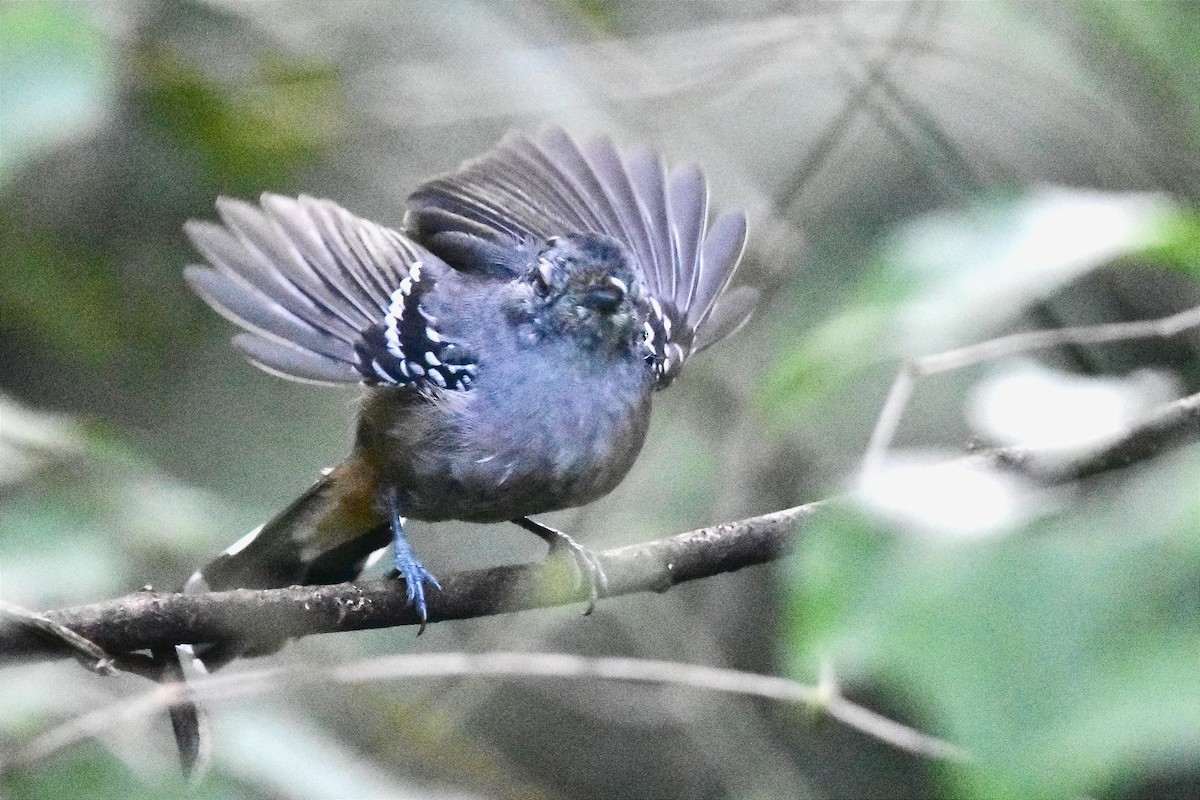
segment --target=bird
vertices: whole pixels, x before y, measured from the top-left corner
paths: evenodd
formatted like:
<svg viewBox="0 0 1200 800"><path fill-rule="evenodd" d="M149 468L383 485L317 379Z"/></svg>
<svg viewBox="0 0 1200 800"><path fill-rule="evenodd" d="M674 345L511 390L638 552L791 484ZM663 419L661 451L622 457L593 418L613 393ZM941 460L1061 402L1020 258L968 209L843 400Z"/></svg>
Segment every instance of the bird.
<svg viewBox="0 0 1200 800"><path fill-rule="evenodd" d="M257 205L221 196L216 204L220 222L188 221L185 231L205 262L185 268L185 279L206 303L241 329L232 342L254 366L293 381L364 387L350 455L274 518L247 535L191 577L188 592L336 583L356 579L371 556L391 544L395 571L423 628L438 580L419 560L406 534L407 520L515 523L570 557L578 584L586 583L589 613L607 584L597 556L570 536L533 520L532 516L587 504L611 492L630 470L648 433L653 394L671 384L690 357L732 334L749 320L760 296L753 286L730 287L747 242L746 213L729 209L710 222L708 181L699 166L687 163L668 168L661 154L646 145L621 150L606 136L580 143L560 127L548 126L534 134L510 133L490 150L412 191L398 230L358 217L330 200L263 194ZM236 656L269 652L283 643L212 642L195 651L206 665L218 666Z"/></svg>

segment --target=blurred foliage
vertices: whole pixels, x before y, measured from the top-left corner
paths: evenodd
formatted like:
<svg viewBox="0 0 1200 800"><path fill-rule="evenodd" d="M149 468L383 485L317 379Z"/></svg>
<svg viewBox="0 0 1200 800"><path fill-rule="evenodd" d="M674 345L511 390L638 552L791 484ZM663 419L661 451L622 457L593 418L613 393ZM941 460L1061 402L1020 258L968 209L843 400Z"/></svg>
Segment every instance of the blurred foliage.
<svg viewBox="0 0 1200 800"><path fill-rule="evenodd" d="M8 798L71 798L75 800L101 800L118 796L130 800L159 800L165 796L185 796L202 800L243 797L251 788L220 775L212 776L197 787L187 787L181 778L174 778L164 770L157 780L147 780L145 770L139 770L112 758L110 754L98 745L87 745L55 759L45 768L37 770L14 770L0 777L0 788Z"/></svg>
<svg viewBox="0 0 1200 800"><path fill-rule="evenodd" d="M791 562L794 577L788 609L793 677L812 682L823 667L856 684L889 686L910 701L918 727L967 748L973 763L945 770L948 795L985 798L1095 796L1135 782L1137 771L1193 762L1200 751L1200 592L1200 450L1194 448L1127 475L1106 477L1078 498L1028 496L1022 504L1040 511L1034 520L983 539L949 540L945 534L850 505L827 513L804 535ZM776 418L791 419L797 405L830 403L876 361L931 352L966 319L992 328L1100 264L1121 260L1129 270L1174 265L1193 275L1200 262L1195 246L1196 215L1141 198L1054 195L1028 197L914 223L889 240L860 294L866 299L846 304L772 371L764 398Z"/></svg>
<svg viewBox="0 0 1200 800"><path fill-rule="evenodd" d="M518 128L554 121L702 163L713 179L713 206L746 205L753 229L744 275L767 288L767 303L748 330L696 361L659 403L649 443L629 479L605 501L548 520L604 548L840 493L853 475L898 361L1021 329L1159 317L1200 303L1200 68L1200 9L1190 3L777 4L772 2L413 2L409 3L45 2L0 5L0 598L37 609L101 599L149 585L169 587L287 501L346 450L349 397L263 377L228 348L229 329L187 292L179 272L193 258L180 229L188 217L210 217L215 196L303 192L331 197L359 214L398 225L408 190ZM951 532L890 513L863 492L823 517L786 564L720 577L654 597L612 598L585 621L572 608L434 626L419 640L400 630L305 639L273 658L286 662L338 662L395 651L530 649L674 659L812 678L828 666L855 698L973 752L969 766L934 765L791 709L654 687L465 680L441 685L370 685L278 694L215 706L215 772L192 797L1147 797L1194 794L1200 761L1197 454L1194 448L1061 494L1005 487L1013 512L995 529ZM183 796L166 721L153 718L3 775L0 794L15 798ZM68 663L11 668L0 683L0 749L6 756L54 725L148 688L136 678L104 679ZM897 437L898 453L948 460L986 432L976 426L978 387L1022 367L1005 361L920 382ZM1168 340L1040 352L1046 374L1122 377L1150 367L1176 393L1200 391L1200 334ZM414 540L434 572L541 557L541 545L503 526L414 525ZM918 493L951 506L961 487L935 483Z"/></svg>
<svg viewBox="0 0 1200 800"><path fill-rule="evenodd" d="M797 548L788 618L793 626L793 675L811 681L821 663L834 664L839 675L854 681L875 681L901 690L913 705L918 727L967 748L973 763L947 770L949 795L984 798L1096 796L1130 781L1136 770L1194 761L1200 746L1200 674L1196 661L1200 646L1200 537L1196 536L1200 512L1200 451L1195 449L1128 477L1106 481L1068 514L1051 514L993 540L956 542L905 534L887 520L844 511L826 514Z"/></svg>
<svg viewBox="0 0 1200 800"><path fill-rule="evenodd" d="M40 151L93 128L101 121L113 89L112 45L84 8L58 4L26 2L6 4L0 8L0 84L3 88L0 106L0 131L5 131L0 156L0 187L5 185L17 166Z"/></svg>
<svg viewBox="0 0 1200 800"><path fill-rule="evenodd" d="M1157 244L1148 247L1144 252L1133 254L1143 256L1147 261L1177 270L1193 278L1200 280L1200 215L1194 212L1176 210L1165 215L1161 222L1162 229L1156 237Z"/></svg>
<svg viewBox="0 0 1200 800"><path fill-rule="evenodd" d="M266 53L255 67L253 77L218 82L199 65L159 44L147 42L132 54L134 66L143 79L145 97L140 99L167 135L183 147L200 152L210 181L234 194L250 194L260 187L280 184L299 166L307 163L335 144L343 128L337 68L273 52Z"/></svg>
<svg viewBox="0 0 1200 800"><path fill-rule="evenodd" d="M4 599L20 605L71 601L72 597L105 596L144 584L148 562L177 572L204 552L191 544L214 534L212 518L230 513L215 497L181 484L154 468L135 452L107 425L39 415L0 395L0 453L3 457L4 502L0 504L0 530L22 533L20 537L5 538L5 562L20 564L21 569L4 572ZM62 531L71 531L71 548L61 546ZM140 555L134 562L124 557L129 547Z"/></svg>
<svg viewBox="0 0 1200 800"><path fill-rule="evenodd" d="M1015 197L989 197L964 210L936 214L910 222L890 237L835 312L804 337L798 347L784 339L758 398L766 418L779 427L853 386L880 363L931 355L959 344L969 344L969 330L996 331L1034 303L1091 270L1125 255L1144 254L1162 265L1194 265L1195 228L1200 216L1169 207L1163 198L1074 193L1053 190Z"/></svg>

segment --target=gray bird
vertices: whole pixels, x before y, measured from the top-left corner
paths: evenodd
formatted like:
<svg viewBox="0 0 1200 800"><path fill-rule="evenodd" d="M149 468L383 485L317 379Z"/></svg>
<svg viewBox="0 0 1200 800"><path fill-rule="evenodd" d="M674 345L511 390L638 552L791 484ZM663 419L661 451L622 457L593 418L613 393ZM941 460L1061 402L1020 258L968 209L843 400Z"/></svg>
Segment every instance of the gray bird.
<svg viewBox="0 0 1200 800"><path fill-rule="evenodd" d="M422 622L427 619L426 590L439 584L415 556L404 532L405 519L515 522L571 556L590 589L589 611L606 582L595 556L570 537L533 521L528 516L586 504L610 492L630 470L648 431L652 393L673 381L688 358L729 335L748 320L759 294L747 286L727 291L744 248L747 227L743 211L728 211L708 227L707 183L699 168L688 164L667 172L659 155L646 147L620 152L604 137L580 146L558 127L534 137L514 135L450 175L429 181L412 193L400 232L354 216L329 200L262 195L260 207L222 197L216 204L223 224L191 221L186 231L209 265L187 267L186 279L209 305L244 329L233 342L253 363L273 374L302 382L366 385L353 452L285 510L199 571L189 584L196 591L332 583L356 578L371 553L392 543L395 567ZM234 642L197 651L213 665L242 652Z"/></svg>

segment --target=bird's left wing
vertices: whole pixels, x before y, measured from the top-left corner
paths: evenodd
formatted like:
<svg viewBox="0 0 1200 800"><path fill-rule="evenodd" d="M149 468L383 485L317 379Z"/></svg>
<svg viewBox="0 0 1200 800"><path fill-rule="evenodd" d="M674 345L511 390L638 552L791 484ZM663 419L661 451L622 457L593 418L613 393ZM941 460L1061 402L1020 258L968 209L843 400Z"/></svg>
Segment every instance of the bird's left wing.
<svg viewBox="0 0 1200 800"><path fill-rule="evenodd" d="M463 390L470 386L477 368L470 354L440 334L420 302L442 276L453 272L442 260L400 233L355 216L329 201L304 196L294 199L264 193L260 207L223 197L216 203L223 224L193 221L186 226L190 239L209 264L189 266L184 273L191 285L209 305L245 330L234 339L235 345L264 370L290 379L327 384L361 383L435 390Z"/></svg>

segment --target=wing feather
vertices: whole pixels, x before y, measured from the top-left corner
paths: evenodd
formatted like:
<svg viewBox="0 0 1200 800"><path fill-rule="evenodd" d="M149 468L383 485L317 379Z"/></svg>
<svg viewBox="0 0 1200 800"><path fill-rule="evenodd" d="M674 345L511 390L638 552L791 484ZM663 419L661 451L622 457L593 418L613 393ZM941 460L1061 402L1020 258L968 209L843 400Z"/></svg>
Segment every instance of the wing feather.
<svg viewBox="0 0 1200 800"><path fill-rule="evenodd" d="M693 352L699 352L735 333L749 321L757 305L760 295L759 291L752 287L744 285L734 288L721 296L698 333L693 346Z"/></svg>
<svg viewBox="0 0 1200 800"><path fill-rule="evenodd" d="M675 271L676 279L674 296L670 298L678 309L691 321L692 303L696 296L700 272L697 261L704 236L707 219L708 189L703 173L693 164L679 166L670 174L667 197L670 227L675 247Z"/></svg>
<svg viewBox="0 0 1200 800"><path fill-rule="evenodd" d="M363 376L352 364L322 356L317 353L248 333L234 336L234 345L254 364L268 373L291 380L321 384L340 384L360 382Z"/></svg>
<svg viewBox="0 0 1200 800"><path fill-rule="evenodd" d="M634 184L637 197L649 222L649 232L653 238L652 245L655 255L655 278L653 282L659 287L661 298L675 298L679 281L666 199L666 177L662 158L654 151L644 146L632 151L627 158L627 169Z"/></svg>
<svg viewBox="0 0 1200 800"><path fill-rule="evenodd" d="M694 294L688 305L688 323L697 329L704 326L714 305L728 288L734 275L734 269L742 257L748 232L747 220L743 211L728 211L718 218L704 240L694 287Z"/></svg>
<svg viewBox="0 0 1200 800"><path fill-rule="evenodd" d="M602 183L574 140L559 128L552 127L545 130L539 139L538 145L561 173L568 178L600 226L595 232L608 234L622 240L628 247L633 245L623 234L620 218L604 190ZM584 231L563 230L558 233L576 233Z"/></svg>
<svg viewBox="0 0 1200 800"><path fill-rule="evenodd" d="M605 188L618 215L624 240L630 245L647 280L648 287L657 296L666 296L669 289L663 286L661 280L661 270L654 247L643 205L639 202L626 167L611 140L604 138L598 138L589 143L585 150L588 160Z"/></svg>
<svg viewBox="0 0 1200 800"><path fill-rule="evenodd" d="M385 383L422 388L431 381L440 388L466 389L476 367L462 359L453 363L439 357L453 344L431 329L420 313L420 300L451 268L403 234L356 217L330 201L304 196L294 199L264 194L260 207L222 197L217 204L223 225L192 221L186 229L209 266L191 266L184 272L190 284L209 305L248 332L237 336L234 343L254 364L271 373L297 380L321 383ZM441 367L417 370L411 366L429 353Z"/></svg>
<svg viewBox="0 0 1200 800"><path fill-rule="evenodd" d="M236 324L265 338L294 343L309 350L331 358L338 358L352 341L341 337L297 315L286 307L274 301L238 277L193 264L185 269L185 277L192 288L216 310Z"/></svg>

